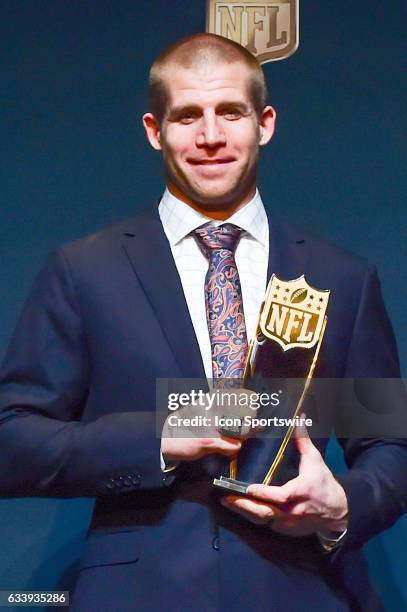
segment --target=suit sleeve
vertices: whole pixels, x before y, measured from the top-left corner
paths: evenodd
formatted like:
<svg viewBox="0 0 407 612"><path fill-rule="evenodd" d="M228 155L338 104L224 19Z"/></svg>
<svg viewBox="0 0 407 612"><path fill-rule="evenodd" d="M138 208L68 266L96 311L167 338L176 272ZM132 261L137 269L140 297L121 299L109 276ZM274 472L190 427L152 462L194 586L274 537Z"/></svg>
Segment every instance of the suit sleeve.
<svg viewBox="0 0 407 612"><path fill-rule="evenodd" d="M344 488L348 499L349 509L349 527L338 553L363 545L369 539L390 526L407 510L407 437L406 421L407 407L406 394L401 379L395 338L384 305L375 268L369 268L365 278L348 354L345 377L354 379L354 384L369 386L370 398L376 406L383 406L389 413L388 418L392 419L392 413L400 419L400 438L390 437L363 438L347 436L339 439L344 451L349 472L336 477ZM349 422L341 422L340 431L352 432L352 406L342 406L340 411L343 419ZM394 380L379 381L380 377ZM369 414L369 406L365 414Z"/></svg>
<svg viewBox="0 0 407 612"><path fill-rule="evenodd" d="M104 415L96 420L86 423L80 420L87 398L91 365L83 323L68 264L61 249L50 256L34 285L24 308L4 361L0 374L0 497L38 496L67 497L110 495L119 495L139 489L168 486L175 477L170 474L163 474L160 465L160 439L156 434L155 412L121 412Z"/></svg>

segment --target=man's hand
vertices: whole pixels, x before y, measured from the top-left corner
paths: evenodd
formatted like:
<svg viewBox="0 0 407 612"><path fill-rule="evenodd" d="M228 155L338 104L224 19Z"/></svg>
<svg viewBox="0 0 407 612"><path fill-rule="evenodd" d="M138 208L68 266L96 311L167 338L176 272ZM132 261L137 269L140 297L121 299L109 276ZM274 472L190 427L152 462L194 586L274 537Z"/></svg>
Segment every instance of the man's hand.
<svg viewBox="0 0 407 612"><path fill-rule="evenodd" d="M238 417L249 416L256 416L256 410L238 405L224 405L220 404L211 406L211 410L205 411L202 406L194 406L190 405L180 408L167 417L163 428L161 444L161 452L166 463L181 461L192 461L200 459L206 455L215 453L233 458L241 448L243 440L252 434L248 427L238 439L224 435L220 431L216 426L215 417L230 416ZM201 425L184 425L195 417L206 419ZM230 389L233 393L249 396L254 392L245 389ZM178 426L171 426L170 421L171 416L180 419Z"/></svg>
<svg viewBox="0 0 407 612"><path fill-rule="evenodd" d="M193 461L201 458L208 454L215 453L233 458L241 448L242 441L223 436L214 432L213 437L197 438L162 438L161 448L161 452L166 463L181 461Z"/></svg>
<svg viewBox="0 0 407 612"><path fill-rule="evenodd" d="M255 499L238 496L229 496L222 498L221 503L230 509L246 518L253 523L263 525L268 523L272 530L286 535L297 536L303 536L318 532L327 537L334 537L333 534L345 531L347 524L348 505L346 496L342 487L336 480L324 461L320 453L311 440L305 427L298 427L295 432L296 442L300 455L299 475L282 486L268 486L260 484L249 485L248 492Z"/></svg>

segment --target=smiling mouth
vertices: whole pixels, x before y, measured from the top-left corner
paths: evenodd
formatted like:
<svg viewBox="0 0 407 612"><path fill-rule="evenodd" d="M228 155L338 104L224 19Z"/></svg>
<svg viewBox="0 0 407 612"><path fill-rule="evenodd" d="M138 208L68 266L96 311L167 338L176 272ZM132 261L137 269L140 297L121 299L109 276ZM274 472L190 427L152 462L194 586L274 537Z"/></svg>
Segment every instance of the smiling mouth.
<svg viewBox="0 0 407 612"><path fill-rule="evenodd" d="M190 164L201 166L199 165L208 166L215 166L217 165L230 163L236 161L232 158L226 158L222 159L206 159L196 160L194 159L188 160Z"/></svg>

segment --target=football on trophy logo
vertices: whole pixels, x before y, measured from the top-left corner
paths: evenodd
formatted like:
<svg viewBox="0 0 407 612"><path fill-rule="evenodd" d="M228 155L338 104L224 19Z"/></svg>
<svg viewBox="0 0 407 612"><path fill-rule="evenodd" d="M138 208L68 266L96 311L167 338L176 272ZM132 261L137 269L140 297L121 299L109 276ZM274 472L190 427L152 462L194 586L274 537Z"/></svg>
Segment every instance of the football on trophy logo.
<svg viewBox="0 0 407 612"><path fill-rule="evenodd" d="M293 293L290 300L291 303L296 304L301 302L304 301L307 295L308 291L306 288L300 288L293 292Z"/></svg>

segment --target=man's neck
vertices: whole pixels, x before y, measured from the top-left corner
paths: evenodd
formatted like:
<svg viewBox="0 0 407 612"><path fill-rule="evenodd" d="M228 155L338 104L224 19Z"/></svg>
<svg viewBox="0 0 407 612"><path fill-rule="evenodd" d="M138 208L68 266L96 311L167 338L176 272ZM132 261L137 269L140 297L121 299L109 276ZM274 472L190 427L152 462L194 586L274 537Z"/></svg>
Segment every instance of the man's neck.
<svg viewBox="0 0 407 612"><path fill-rule="evenodd" d="M216 220L226 220L232 216L236 212L242 208L252 200L256 193L256 187L254 186L245 197L240 199L239 203L232 202L230 205L225 203L209 205L205 205L194 201L178 190L175 186L170 184L166 187L172 195L186 204L198 212L211 219Z"/></svg>

